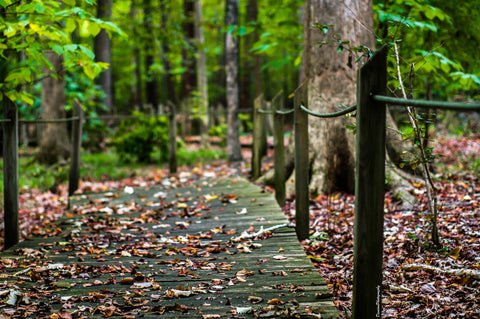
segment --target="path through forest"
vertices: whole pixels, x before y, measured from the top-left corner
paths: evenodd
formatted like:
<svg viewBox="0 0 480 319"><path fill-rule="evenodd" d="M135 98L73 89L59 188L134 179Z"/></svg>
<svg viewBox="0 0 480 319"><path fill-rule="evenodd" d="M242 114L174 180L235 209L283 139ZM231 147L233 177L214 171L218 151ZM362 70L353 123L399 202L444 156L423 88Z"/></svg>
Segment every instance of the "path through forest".
<svg viewBox="0 0 480 319"><path fill-rule="evenodd" d="M0 294L3 298L0 313L5 317L56 318L84 318L117 316L134 318L140 314L144 317L155 317L229 318L239 316L243 318L263 317L268 318L316 317L335 318L336 309L326 283L309 260L297 239L295 232L271 194L240 177L227 177L212 172L199 179L189 180L193 174L183 173L182 177L166 176L151 185L140 187L125 186L123 189L77 195L71 199L71 210L54 223L43 229L45 236L24 241L1 254L2 280Z"/></svg>

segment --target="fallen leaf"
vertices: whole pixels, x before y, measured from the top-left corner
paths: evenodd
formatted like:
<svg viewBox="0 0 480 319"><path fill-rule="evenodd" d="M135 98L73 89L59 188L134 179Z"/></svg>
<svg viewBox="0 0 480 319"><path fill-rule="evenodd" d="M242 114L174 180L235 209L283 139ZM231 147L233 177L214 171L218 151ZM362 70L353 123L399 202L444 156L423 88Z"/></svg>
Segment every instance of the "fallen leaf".
<svg viewBox="0 0 480 319"><path fill-rule="evenodd" d="M278 298L273 298L275 299L271 299L267 301L267 304L272 305L283 305L284 303L283 301Z"/></svg>

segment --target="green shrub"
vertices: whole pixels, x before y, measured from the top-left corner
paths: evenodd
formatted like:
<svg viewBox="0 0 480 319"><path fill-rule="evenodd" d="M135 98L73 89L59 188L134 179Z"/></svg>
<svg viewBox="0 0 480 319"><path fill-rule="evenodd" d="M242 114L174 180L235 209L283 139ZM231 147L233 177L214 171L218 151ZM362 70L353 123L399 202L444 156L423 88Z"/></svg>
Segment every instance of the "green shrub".
<svg viewBox="0 0 480 319"><path fill-rule="evenodd" d="M115 149L121 161L128 162L135 158L138 162L147 163L151 161L151 154L154 150L154 147L158 147L160 152L161 161L168 159L168 121L167 117L162 117L146 116L140 112L134 112L135 118L121 121L112 137L111 144Z"/></svg>

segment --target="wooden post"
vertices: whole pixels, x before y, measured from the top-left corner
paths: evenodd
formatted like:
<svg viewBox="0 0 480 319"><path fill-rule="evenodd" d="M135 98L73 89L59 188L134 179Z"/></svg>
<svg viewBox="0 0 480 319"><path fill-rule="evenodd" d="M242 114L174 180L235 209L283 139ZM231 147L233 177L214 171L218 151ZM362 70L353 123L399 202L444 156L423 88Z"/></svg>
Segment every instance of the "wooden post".
<svg viewBox="0 0 480 319"><path fill-rule="evenodd" d="M384 47L359 69L357 83L357 117L355 198L354 237L354 273L353 300L352 304L353 318L381 318L382 306L382 265L383 243L383 224L385 173L385 134L386 108L384 103L375 101L371 98L371 94L386 95L386 60L388 47Z"/></svg>
<svg viewBox="0 0 480 319"><path fill-rule="evenodd" d="M19 224L18 173L18 115L17 106L7 97L3 94L3 111L4 119L8 119L11 121L3 123L3 138L4 182L4 244L5 250L19 242Z"/></svg>
<svg viewBox="0 0 480 319"><path fill-rule="evenodd" d="M264 119L263 115L258 111L262 108L263 104L263 93L256 98L254 102L253 121L252 154L251 171L251 175L254 180L260 177L261 171L262 147L262 140L265 135Z"/></svg>
<svg viewBox="0 0 480 319"><path fill-rule="evenodd" d="M80 162L82 134L82 129L83 123L84 113L83 109L78 100L74 99L74 103L73 116L79 118L73 121L72 126L72 147L70 163L69 180L69 190L68 188L69 197L73 195L76 190L78 189L80 176Z"/></svg>
<svg viewBox="0 0 480 319"><path fill-rule="evenodd" d="M295 92L294 103L295 110L294 115L295 153L295 203L296 217L295 215L297 237L301 241L309 237L309 162L308 153L309 149L308 126L308 114L300 109L301 105L308 107L308 85L305 81Z"/></svg>
<svg viewBox="0 0 480 319"><path fill-rule="evenodd" d="M169 102L169 110L168 114L169 124L169 128L168 132L169 138L169 167L170 173L176 173L178 168L177 157L177 146L176 142L177 136L176 113L176 106L171 102Z"/></svg>
<svg viewBox="0 0 480 319"><path fill-rule="evenodd" d="M278 203L281 207L285 206L286 191L285 186L285 160L284 137L284 115L280 114L275 111L279 110L283 110L284 106L283 93L281 90L272 100L272 107L274 123L273 124L274 152L274 170L275 174L274 178L275 192L275 197Z"/></svg>

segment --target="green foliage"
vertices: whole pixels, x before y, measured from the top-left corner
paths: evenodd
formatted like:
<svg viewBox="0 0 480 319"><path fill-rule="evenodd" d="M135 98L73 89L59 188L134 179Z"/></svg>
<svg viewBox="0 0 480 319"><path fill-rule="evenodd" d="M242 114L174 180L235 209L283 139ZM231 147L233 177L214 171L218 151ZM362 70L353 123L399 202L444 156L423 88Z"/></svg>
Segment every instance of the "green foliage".
<svg viewBox="0 0 480 319"><path fill-rule="evenodd" d="M248 132L252 132L253 130L253 122L251 118L251 114L243 113L239 113L238 115L240 123L241 129L242 127L243 132L247 133Z"/></svg>
<svg viewBox="0 0 480 319"><path fill-rule="evenodd" d="M54 0L35 0L26 2L13 0L5 0L0 2L0 28L2 36L0 43L0 90L6 93L12 100L19 101L32 105L35 98L27 92L18 90L18 85L33 84L44 73L44 69L54 73L53 67L46 57L48 50L64 56L64 70L80 70L91 79L95 78L102 70L108 68L107 64L94 61L94 55L88 45L73 43L73 33L81 26L87 24L94 25L100 28L104 28L111 33L121 33L120 29L111 23L97 19L88 11L76 6L75 1L65 0L61 2ZM93 5L92 1L86 1L89 6ZM90 28L90 31L95 32L95 28ZM88 36L94 36L90 32Z"/></svg>
<svg viewBox="0 0 480 319"><path fill-rule="evenodd" d="M207 163L216 160L223 159L227 159L227 154L226 150L222 149L215 149L211 148L209 149L205 149L191 150L187 148L182 148L178 150L177 159L178 157L178 165L182 166L185 165L192 165L202 163Z"/></svg>
<svg viewBox="0 0 480 319"><path fill-rule="evenodd" d="M135 159L139 162L143 163L147 163L151 161L151 155L156 145L160 151L161 161L166 160L168 153L168 118L165 116L161 117L151 116L146 116L140 112L134 112L133 114L136 118L121 121L116 131L112 137L111 144L115 149L122 161L129 162Z"/></svg>
<svg viewBox="0 0 480 319"><path fill-rule="evenodd" d="M416 98L424 97L427 92L427 87L432 88L431 94L436 98L445 99L455 94L463 94L474 97L478 94L480 85L480 62L474 58L480 44L480 4L475 1L467 1L459 5L449 1L408 0L410 1L392 0L385 1L376 0L373 5L376 34L382 37L379 42L392 44L394 41L398 44L401 61L401 70L404 83ZM397 77L395 57L393 53L388 60L392 76L388 87L397 95L400 86Z"/></svg>
<svg viewBox="0 0 480 319"><path fill-rule="evenodd" d="M219 125L210 127L209 131L209 135L212 136L220 137L225 144L226 142L227 137L228 125L226 123Z"/></svg>

